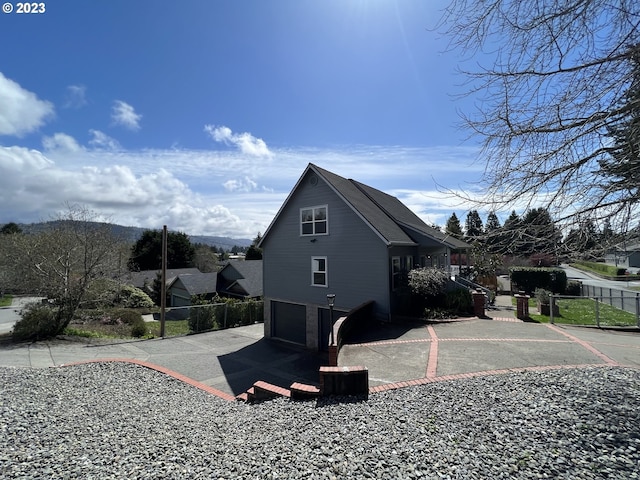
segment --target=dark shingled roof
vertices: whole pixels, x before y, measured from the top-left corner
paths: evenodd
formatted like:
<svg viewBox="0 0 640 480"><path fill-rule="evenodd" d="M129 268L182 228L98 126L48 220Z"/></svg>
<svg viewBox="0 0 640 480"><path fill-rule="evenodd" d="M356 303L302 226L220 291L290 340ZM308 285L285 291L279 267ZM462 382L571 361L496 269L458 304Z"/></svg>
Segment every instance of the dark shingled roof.
<svg viewBox="0 0 640 480"><path fill-rule="evenodd" d="M197 272L199 273L182 274L175 277L173 283L178 280L182 283L185 288L190 295L202 295L216 292L217 278L217 272L209 273L205 273Z"/></svg>
<svg viewBox="0 0 640 480"><path fill-rule="evenodd" d="M468 244L443 233L429 226L398 199L381 191L351 179L346 179L312 164L307 167L323 178L334 190L339 195L390 245L416 245L416 241L411 235L412 231L434 239L454 249L471 248Z"/></svg>
<svg viewBox="0 0 640 480"><path fill-rule="evenodd" d="M251 297L259 297L263 295L263 277L262 260L246 260L244 261L234 261L227 264L220 273L220 277L225 278L234 278L236 279L219 290L223 293L227 293ZM233 274L225 271L230 269L236 270Z"/></svg>

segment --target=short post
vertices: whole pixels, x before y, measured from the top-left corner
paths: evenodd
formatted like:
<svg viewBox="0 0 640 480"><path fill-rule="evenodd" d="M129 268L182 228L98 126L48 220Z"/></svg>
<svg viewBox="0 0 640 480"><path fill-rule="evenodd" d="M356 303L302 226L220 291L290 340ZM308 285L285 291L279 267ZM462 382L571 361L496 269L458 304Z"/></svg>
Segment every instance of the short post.
<svg viewBox="0 0 640 480"><path fill-rule="evenodd" d="M333 310L336 294L327 294L327 301L329 308L329 312L330 316L329 321L330 335L329 348L328 346L329 354L329 362L330 366L337 366L338 347L335 343L334 333Z"/></svg>
<svg viewBox="0 0 640 480"><path fill-rule="evenodd" d="M636 302L636 313L637 325L640 329L640 293L637 293L636 296L635 300Z"/></svg>
<svg viewBox="0 0 640 480"><path fill-rule="evenodd" d="M474 308L474 315L480 318L486 318L485 311L485 306L486 300L484 292L480 289L475 289L477 290L472 291L473 304Z"/></svg>
<svg viewBox="0 0 640 480"><path fill-rule="evenodd" d="M517 318L521 320L529 320L529 304L528 304L530 297L523 292L519 292L519 293L513 296L516 298L517 306Z"/></svg>
<svg viewBox="0 0 640 480"><path fill-rule="evenodd" d="M600 298L596 296L595 301L595 308L596 324L598 328L600 328L600 324L599 311Z"/></svg>
<svg viewBox="0 0 640 480"><path fill-rule="evenodd" d="M555 301L553 293L552 293L549 295L550 299L549 303L551 304L549 305L550 311L549 313L550 317L550 324L554 324L554 309Z"/></svg>

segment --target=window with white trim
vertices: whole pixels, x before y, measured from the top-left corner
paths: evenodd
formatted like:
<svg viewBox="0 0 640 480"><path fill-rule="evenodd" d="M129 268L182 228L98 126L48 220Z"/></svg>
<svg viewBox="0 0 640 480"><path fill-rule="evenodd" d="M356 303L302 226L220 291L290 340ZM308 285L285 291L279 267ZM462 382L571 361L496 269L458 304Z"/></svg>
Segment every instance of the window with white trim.
<svg viewBox="0 0 640 480"><path fill-rule="evenodd" d="M326 287L328 286L327 267L327 257L325 256L323 257L311 257L312 285L315 286L321 286Z"/></svg>
<svg viewBox="0 0 640 480"><path fill-rule="evenodd" d="M326 204L322 206L318 206L305 208L300 209L301 235L324 235L328 234L328 208Z"/></svg>

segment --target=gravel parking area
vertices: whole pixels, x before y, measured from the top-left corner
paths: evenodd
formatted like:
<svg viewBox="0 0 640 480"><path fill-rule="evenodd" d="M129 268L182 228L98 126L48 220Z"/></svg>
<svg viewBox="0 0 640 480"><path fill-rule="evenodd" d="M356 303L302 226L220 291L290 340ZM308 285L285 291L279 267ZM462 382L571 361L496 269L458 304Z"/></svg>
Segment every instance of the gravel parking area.
<svg viewBox="0 0 640 480"><path fill-rule="evenodd" d="M620 368L574 369L518 373L435 383L372 395L368 401L325 400L301 402L276 400L254 405L226 402L157 372L132 364L100 363L61 368L38 369L9 367L0 369L0 478L213 478L218 479L409 478L505 478L640 479L640 370Z"/></svg>

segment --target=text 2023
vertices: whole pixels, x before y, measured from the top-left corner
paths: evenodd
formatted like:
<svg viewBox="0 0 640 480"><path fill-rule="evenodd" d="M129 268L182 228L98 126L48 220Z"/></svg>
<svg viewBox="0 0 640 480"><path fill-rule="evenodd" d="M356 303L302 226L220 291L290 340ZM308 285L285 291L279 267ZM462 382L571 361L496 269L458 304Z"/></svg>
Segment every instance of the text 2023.
<svg viewBox="0 0 640 480"><path fill-rule="evenodd" d="M45 3L37 3L16 3L16 14L38 14L45 13L46 9Z"/></svg>

